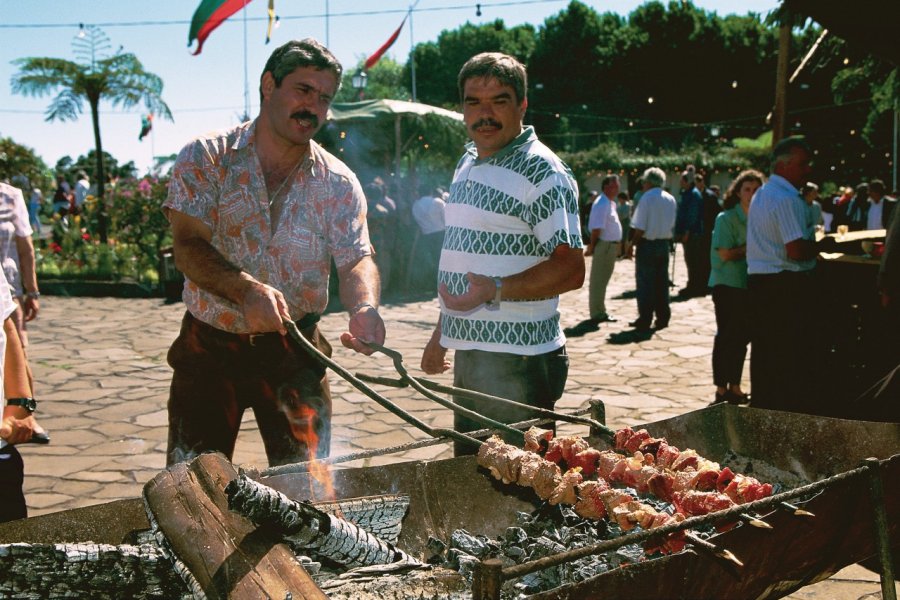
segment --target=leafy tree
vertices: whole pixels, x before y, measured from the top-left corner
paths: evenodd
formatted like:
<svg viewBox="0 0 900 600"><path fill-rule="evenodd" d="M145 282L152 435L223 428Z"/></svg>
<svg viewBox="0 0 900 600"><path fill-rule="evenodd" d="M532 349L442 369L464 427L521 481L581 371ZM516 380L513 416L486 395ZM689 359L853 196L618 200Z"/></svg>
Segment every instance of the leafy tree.
<svg viewBox="0 0 900 600"><path fill-rule="evenodd" d="M91 150L85 155L81 155L75 160L68 156L64 156L57 161L55 168L56 174L64 174L69 181L75 180L77 172L82 170L88 173L97 173L97 167L96 150ZM112 155L104 151L103 158L104 171L109 179L132 178L136 176L137 169L133 161L120 165Z"/></svg>
<svg viewBox="0 0 900 600"><path fill-rule="evenodd" d="M473 56L482 52L501 52L514 56L526 64L536 46L535 31L531 25L522 25L507 29L503 21L499 19L490 24L482 25L465 24L453 31L445 30L438 37L437 41L416 45L413 54L416 66L416 77L417 99L422 102L456 110L460 102L457 86L457 76L462 65ZM404 79L411 90L411 66L407 63L404 74Z"/></svg>
<svg viewBox="0 0 900 600"><path fill-rule="evenodd" d="M19 144L10 138L0 137L0 179L15 183L16 179L24 175L29 181L31 186L40 188L46 196L49 190L52 195L52 174L42 159L30 148ZM23 190L26 194L26 202L28 197L28 190Z"/></svg>
<svg viewBox="0 0 900 600"><path fill-rule="evenodd" d="M363 99L386 99L409 100L412 96L403 81L404 71L403 66L390 58L383 58L367 71L367 79L366 86L363 91ZM366 59L362 59L354 69L345 71L342 78L342 85L336 97L335 102L352 102L360 99L360 90L353 88L352 77L361 69Z"/></svg>
<svg viewBox="0 0 900 600"><path fill-rule="evenodd" d="M75 38L74 47L78 62L58 58L42 57L21 58L13 62L20 70L12 77L12 89L14 93L37 97L56 93L46 113L47 122L75 120L82 112L85 99L90 107L97 160L95 176L102 208L106 181L99 118L99 108L101 99L128 109L141 103L156 115L172 120L171 112L161 97L163 82L157 75L147 72L134 54L118 51L110 56L108 38L97 27L87 27L85 38ZM99 236L104 244L107 240L107 220L105 209L101 209L99 217Z"/></svg>

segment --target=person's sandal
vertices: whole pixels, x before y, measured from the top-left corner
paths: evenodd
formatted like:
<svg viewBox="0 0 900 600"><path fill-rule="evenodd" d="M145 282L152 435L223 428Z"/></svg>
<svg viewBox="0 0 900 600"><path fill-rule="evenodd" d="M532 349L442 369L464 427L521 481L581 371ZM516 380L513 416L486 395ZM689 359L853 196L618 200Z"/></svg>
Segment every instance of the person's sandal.
<svg viewBox="0 0 900 600"><path fill-rule="evenodd" d="M724 395L724 399L730 404L735 405L745 405L750 402L750 398L749 394L737 394L729 390L727 390Z"/></svg>

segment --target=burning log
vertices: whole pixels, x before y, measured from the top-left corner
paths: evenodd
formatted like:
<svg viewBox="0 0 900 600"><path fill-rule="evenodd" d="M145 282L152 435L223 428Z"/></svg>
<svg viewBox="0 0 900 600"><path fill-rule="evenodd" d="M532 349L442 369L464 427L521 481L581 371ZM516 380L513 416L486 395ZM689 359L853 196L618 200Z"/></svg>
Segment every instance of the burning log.
<svg viewBox="0 0 900 600"><path fill-rule="evenodd" d="M244 475L230 482L225 490L228 497L229 507L258 524L274 527L285 541L297 550L310 551L347 567L358 567L389 564L402 562L410 566L422 566L420 562L388 543L354 524L319 510L310 504L296 502L279 492L252 480Z"/></svg>
<svg viewBox="0 0 900 600"><path fill-rule="evenodd" d="M291 593L295 598L318 599L326 598L303 568L288 546L280 542L274 534L261 529L244 517L228 509L224 487L238 475L226 458L218 454L203 454L190 463L179 463L160 473L144 487L144 498L148 516L157 531L157 540L162 548L171 555L178 572L195 595L208 598L254 599L262 597L285 598Z"/></svg>
<svg viewBox="0 0 900 600"><path fill-rule="evenodd" d="M374 535L385 542L396 543L401 532L402 520L408 509L410 502L410 497L406 495L384 495L331 502L313 502L314 506L321 511L338 516L356 525Z"/></svg>

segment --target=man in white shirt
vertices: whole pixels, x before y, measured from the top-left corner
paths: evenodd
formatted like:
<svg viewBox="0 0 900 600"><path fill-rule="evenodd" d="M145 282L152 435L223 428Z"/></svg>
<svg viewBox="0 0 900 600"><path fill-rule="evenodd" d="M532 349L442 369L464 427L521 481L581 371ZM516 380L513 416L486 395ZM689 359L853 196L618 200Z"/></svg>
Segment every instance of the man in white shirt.
<svg viewBox="0 0 900 600"><path fill-rule="evenodd" d="M622 237L622 227L618 216L616 200L620 187L618 175L606 175L601 184L602 194L595 200L592 206L588 223L590 234L590 240L584 252L584 256L593 256L589 282L589 308L590 320L595 324L606 322L615 322L616 318L608 313L605 303L605 296L608 283L613 273Z"/></svg>
<svg viewBox="0 0 900 600"><path fill-rule="evenodd" d="M82 211L82 207L89 192L90 186L88 175L83 171L79 171L77 174L77 180L74 189L74 199L75 213L79 215Z"/></svg>
<svg viewBox="0 0 900 600"><path fill-rule="evenodd" d="M668 266L669 262L669 250L676 218L677 204L674 197L662 189L666 179L664 171L656 166L646 170L642 178L643 193L632 220L633 240L636 272L638 319L629 324L637 330L646 331L650 329L654 314L656 318L655 329L667 328L670 319Z"/></svg>
<svg viewBox="0 0 900 600"><path fill-rule="evenodd" d="M753 308L751 341L753 349L751 359L752 405L756 407L804 412L815 395L812 391L815 344L812 335L815 329L813 308L816 304L812 276L818 252L813 229L807 226L808 208L799 191L811 171L810 162L813 153L803 138L796 136L783 139L773 150L773 174L755 195L748 214L747 237L748 287Z"/></svg>
<svg viewBox="0 0 900 600"><path fill-rule="evenodd" d="M417 243L417 253L413 258L418 264L416 268L410 267L417 276L414 285L432 290L436 279L438 264L443 243L445 226L445 211L446 203L443 199L443 190L425 188L421 197L412 204L412 215L420 230L420 237Z"/></svg>
<svg viewBox="0 0 900 600"><path fill-rule="evenodd" d="M869 191L867 220L866 229L871 230L884 229L888 229L896 202L897 201L885 196L885 187L884 182L878 179L874 179L869 184Z"/></svg>

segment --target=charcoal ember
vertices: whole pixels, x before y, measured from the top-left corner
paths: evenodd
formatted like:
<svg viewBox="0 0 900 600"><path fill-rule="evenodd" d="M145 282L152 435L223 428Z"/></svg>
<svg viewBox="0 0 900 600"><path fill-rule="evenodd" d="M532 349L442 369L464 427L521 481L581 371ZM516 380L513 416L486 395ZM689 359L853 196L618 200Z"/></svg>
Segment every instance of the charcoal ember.
<svg viewBox="0 0 900 600"><path fill-rule="evenodd" d="M525 550L520 546L508 546L503 549L504 555L513 559L517 563L521 562L525 558L526 554Z"/></svg>
<svg viewBox="0 0 900 600"><path fill-rule="evenodd" d="M458 529L451 534L450 546L478 558L484 558L493 550L499 549L499 544L492 542L485 536L475 536L463 529Z"/></svg>
<svg viewBox="0 0 900 600"><path fill-rule="evenodd" d="M310 575L317 575L322 569L322 563L314 560L311 557L303 555L298 555L297 558L306 572Z"/></svg>
<svg viewBox="0 0 900 600"><path fill-rule="evenodd" d="M520 544L526 541L528 537L528 533L520 527L510 527L506 529L504 536L505 541L512 544Z"/></svg>
<svg viewBox="0 0 900 600"><path fill-rule="evenodd" d="M447 549L447 545L441 540L430 535L426 543L426 548L434 555L441 555L445 553Z"/></svg>
<svg viewBox="0 0 900 600"><path fill-rule="evenodd" d="M539 536L528 548L531 559L539 558L566 551L566 547L562 544L546 536Z"/></svg>

